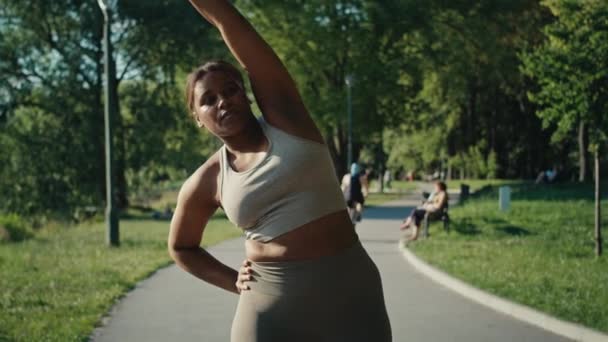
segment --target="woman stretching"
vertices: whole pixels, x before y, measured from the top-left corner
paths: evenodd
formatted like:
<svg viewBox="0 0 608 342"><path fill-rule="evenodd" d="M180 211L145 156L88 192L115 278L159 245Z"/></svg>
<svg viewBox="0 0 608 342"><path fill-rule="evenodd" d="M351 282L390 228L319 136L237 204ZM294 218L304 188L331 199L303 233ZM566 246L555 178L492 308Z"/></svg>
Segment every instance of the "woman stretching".
<svg viewBox="0 0 608 342"><path fill-rule="evenodd" d="M189 0L198 12L218 29L232 53L246 71L263 117L258 120L252 113L242 77L236 68L225 62L208 62L190 74L187 83L187 104L198 126L219 138L225 144L187 179L180 191L168 241L169 253L180 267L206 282L240 295L231 330L231 341L391 341L391 332L378 270L360 243L349 218L327 146L309 114L289 73L272 49L228 0ZM206 223L220 206L231 221L244 230L246 258L238 272L227 266L199 247Z"/></svg>

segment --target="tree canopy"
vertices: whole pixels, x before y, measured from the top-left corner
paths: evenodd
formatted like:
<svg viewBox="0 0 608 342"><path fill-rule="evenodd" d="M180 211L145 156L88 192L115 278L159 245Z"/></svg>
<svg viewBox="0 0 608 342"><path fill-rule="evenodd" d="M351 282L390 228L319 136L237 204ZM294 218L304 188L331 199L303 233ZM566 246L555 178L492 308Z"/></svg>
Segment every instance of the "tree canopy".
<svg viewBox="0 0 608 342"><path fill-rule="evenodd" d="M573 170L577 164L585 164L586 140L577 138L576 131L588 134L594 144L602 144L606 130L606 3L599 0L575 1L479 0L475 1L357 0L330 2L315 0L237 0L236 5L277 52L295 78L306 104L324 134L335 161L338 175L346 171L347 122L346 75L353 75L354 157L379 171L387 167L392 171L443 172L450 177L484 177L533 178L540 170L558 164L567 178L577 177ZM102 15L95 1L62 0L32 3L0 0L0 194L0 211L33 214L61 212L71 216L77 206L102 206L104 198ZM221 58L232 60L217 31L199 17L187 2L175 0L132 1L113 1L113 56L118 80L112 87L119 97L116 136L119 192L123 208L138 190L163 179L183 179L220 146L217 140L193 125L183 103L185 75L203 60ZM579 129L581 121L588 123L585 129Z"/></svg>

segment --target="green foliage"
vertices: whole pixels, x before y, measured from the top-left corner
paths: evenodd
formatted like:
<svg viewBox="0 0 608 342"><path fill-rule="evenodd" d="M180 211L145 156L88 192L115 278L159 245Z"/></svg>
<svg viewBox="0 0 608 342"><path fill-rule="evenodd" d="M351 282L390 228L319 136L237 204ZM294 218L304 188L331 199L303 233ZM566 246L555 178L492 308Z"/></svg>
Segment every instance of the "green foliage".
<svg viewBox="0 0 608 342"><path fill-rule="evenodd" d="M400 120L401 111L396 108L408 86L400 83L398 70L405 62L396 47L407 18L415 18L416 6L412 4L392 1L381 4L375 1L358 0L339 3L330 3L318 0L302 2L297 0L285 1L267 1L241 0L236 3L277 52L295 78L308 108L323 132L340 170L346 165L347 124L346 111L346 92L345 77L350 74L354 75L353 98L354 156L366 145L379 145L379 138L385 125Z"/></svg>
<svg viewBox="0 0 608 342"><path fill-rule="evenodd" d="M33 233L28 227L26 222L16 214L10 214L8 215L0 215L0 242L19 242L33 237Z"/></svg>
<svg viewBox="0 0 608 342"><path fill-rule="evenodd" d="M400 129L390 130L386 130L384 136L384 146L388 153L387 167L396 170L424 170L434 166L439 168L442 159L445 155L445 132L441 126L429 127L425 130L412 130L403 124Z"/></svg>
<svg viewBox="0 0 608 342"><path fill-rule="evenodd" d="M543 2L545 6L549 7L556 18L554 22L544 28L544 34L547 38L542 46L522 55L524 72L535 79L539 85L539 90L529 93L529 97L541 107L537 115L542 118L545 125L554 124L557 128L554 138L560 141L582 123L589 129L589 146L599 162L601 150L608 140L608 2L601 0L576 1L564 0L552 0ZM596 238L596 249L600 255L601 238ZM600 227L596 225L597 236L600 236ZM600 217L599 204L595 215ZM596 177L599 186L599 173Z"/></svg>
<svg viewBox="0 0 608 342"><path fill-rule="evenodd" d="M450 210L452 232L448 234L443 232L439 224L433 224L430 228L431 238L411 244L414 251L430 263L475 286L566 320L608 332L608 309L605 304L608 300L608 263L606 259L597 259L593 252L592 228L594 219L593 189L591 184L535 186L530 184L511 184L513 191L510 212L499 212L497 200L498 189L496 184L492 189L472 198L462 206L454 206ZM608 205L603 205L602 210L608 210ZM608 222L604 219L604 228Z"/></svg>
<svg viewBox="0 0 608 342"><path fill-rule="evenodd" d="M528 103L525 94L529 86L521 76L517 52L526 46L535 45L543 20L543 11L535 2L519 1L482 1L471 2L435 2L417 3L423 11L419 25L408 27L396 45L408 66L398 69L400 82L409 85L409 93L400 96L401 104L393 109L402 112L401 119L407 128L396 126L388 127L389 135L400 136L408 134L396 145L392 139L386 152L392 155L389 159L393 165L430 172L440 167L438 160L447 159L454 176L484 177L507 176L530 177L554 156L549 151L548 134L543 134L539 120L534 116L534 107Z"/></svg>
<svg viewBox="0 0 608 342"><path fill-rule="evenodd" d="M532 50L522 54L523 71L538 82L540 88L529 93L530 99L542 107L536 113L542 118L545 125L556 124L555 139L561 141L575 129L581 121L592 128L590 136L592 144L606 143L608 124L608 56L608 3L601 0L578 1L560 0L552 0L543 2L552 12L555 17L554 22L546 26L543 32L546 39L543 44Z"/></svg>
<svg viewBox="0 0 608 342"><path fill-rule="evenodd" d="M99 161L102 124L98 120L99 94L96 90L96 70L91 64L92 52L95 48L96 26L95 8L70 1L58 1L50 3L29 4L9 1L0 1L0 22L0 73L7 82L0 83L2 118L0 122L0 144L3 166L0 170L0 191L6 200L0 202L0 208L30 216L35 213L64 212L76 203L89 203L99 200L96 179L103 179L102 166Z"/></svg>
<svg viewBox="0 0 608 342"><path fill-rule="evenodd" d="M31 216L60 216L66 218L80 217L75 212L84 206L103 207L105 198L105 168L103 103L102 99L103 71L101 38L103 19L96 1L61 1L31 3L0 0L0 85L0 191L3 195L0 210ZM195 129L182 103L184 74L200 62L202 57L220 57L227 52L217 49L218 41L207 38L210 28L186 1L118 1L112 15L114 56L117 66L116 90L119 95L119 114L114 123L114 140L118 191L126 198L127 185L122 182L126 175L140 174L162 165L155 173L182 179L208 157L214 144Z"/></svg>
<svg viewBox="0 0 608 342"><path fill-rule="evenodd" d="M347 128L345 75L354 74L353 98L354 130L354 155L375 168L414 169L425 173L450 166L454 177L534 177L538 171L555 163L570 168L574 138L559 139L560 145L549 146L552 131L568 132L583 118L601 129L592 132L600 141L606 131L604 116L606 112L605 17L601 1L571 2L548 1L545 6L525 0L479 0L471 2L358 0L335 3L320 1L238 0L236 4L281 57L293 75L314 118L321 127L340 174L346 165ZM75 207L104 207L105 185L101 42L103 20L96 2L60 0L46 3L0 0L0 74L5 82L0 82L0 191L4 196L0 210L28 215L74 217ZM137 198L146 186L163 179L183 179L219 147L215 138L196 129L183 105L184 75L205 59L229 56L219 35L184 0L118 1L112 15L114 54L117 70L117 84L113 87L119 96L114 140L120 198ZM564 78L547 84L560 91L548 93L539 77L540 89L521 73L536 74L536 64L544 75ZM540 105L545 128L536 113L536 104ZM588 91L584 97L568 95L580 90ZM533 104L525 95L530 92Z"/></svg>
<svg viewBox="0 0 608 342"><path fill-rule="evenodd" d="M487 158L485 168L486 172L485 176L489 179L493 179L497 178L499 169L499 167L497 163L497 157L496 152L492 151L491 151Z"/></svg>
<svg viewBox="0 0 608 342"><path fill-rule="evenodd" d="M464 176L475 179L483 178L490 179L497 177L497 171L496 153L491 150L486 158L483 153L485 141L481 140L476 146L470 146L467 152L457 157L454 164L457 168L461 168L467 171Z"/></svg>

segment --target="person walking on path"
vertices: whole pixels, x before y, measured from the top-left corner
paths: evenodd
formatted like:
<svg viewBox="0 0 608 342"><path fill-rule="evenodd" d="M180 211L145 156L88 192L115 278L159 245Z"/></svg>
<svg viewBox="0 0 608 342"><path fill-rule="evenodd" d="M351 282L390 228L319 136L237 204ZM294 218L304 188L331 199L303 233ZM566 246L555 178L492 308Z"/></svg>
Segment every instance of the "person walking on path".
<svg viewBox="0 0 608 342"><path fill-rule="evenodd" d="M365 200L367 194L368 186L366 174L361 172L360 166L356 163L352 163L350 170L350 173L344 175L341 186L345 199L348 208L348 212L353 225L361 221Z"/></svg>
<svg viewBox="0 0 608 342"><path fill-rule="evenodd" d="M168 239L169 253L178 266L202 280L239 295L239 300L231 330L231 342L266 341L391 341L391 329L386 310L380 276L376 266L362 246L350 220L326 144L306 108L293 80L277 55L240 13L226 0L189 0L195 9L218 29L233 55L247 72L256 101L263 114L259 120L253 115L240 71L224 61L208 62L191 73L187 81L187 104L198 126L219 138L225 144L186 180L179 193ZM227 266L200 247L205 225L216 210L222 207L230 221L244 230L246 259L238 271ZM355 273L357 281L348 281ZM310 166L305 171L300 165Z"/></svg>

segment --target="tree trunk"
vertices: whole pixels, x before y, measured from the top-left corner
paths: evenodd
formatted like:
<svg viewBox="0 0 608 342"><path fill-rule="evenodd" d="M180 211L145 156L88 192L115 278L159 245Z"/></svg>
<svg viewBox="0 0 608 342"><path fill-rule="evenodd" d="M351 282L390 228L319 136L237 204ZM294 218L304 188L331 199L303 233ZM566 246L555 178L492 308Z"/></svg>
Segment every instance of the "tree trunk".
<svg viewBox="0 0 608 342"><path fill-rule="evenodd" d="M452 179L452 166L450 162L448 162L446 174L446 181L451 181Z"/></svg>
<svg viewBox="0 0 608 342"><path fill-rule="evenodd" d="M584 121L579 122L578 136L579 158L579 182L584 182L586 178L587 170L586 172L587 160L587 132L586 134L587 129Z"/></svg>
<svg viewBox="0 0 608 342"><path fill-rule="evenodd" d="M596 249L595 247L596 256L601 256L602 252L602 246L601 225L600 206L601 202L600 179L600 169L599 150L597 147L594 152L595 170L595 237Z"/></svg>
<svg viewBox="0 0 608 342"><path fill-rule="evenodd" d="M386 169L386 156L383 147L383 138L381 137L375 148L375 159L376 169L378 173L379 191L380 193L384 193L384 186L385 188L384 179L384 173Z"/></svg>
<svg viewBox="0 0 608 342"><path fill-rule="evenodd" d="M477 100L477 80L475 79L469 81L469 90L467 106L466 118L465 125L466 125L465 132L465 145L467 148L474 145L476 142L476 136L474 132L474 123L477 122L476 114L478 98Z"/></svg>

